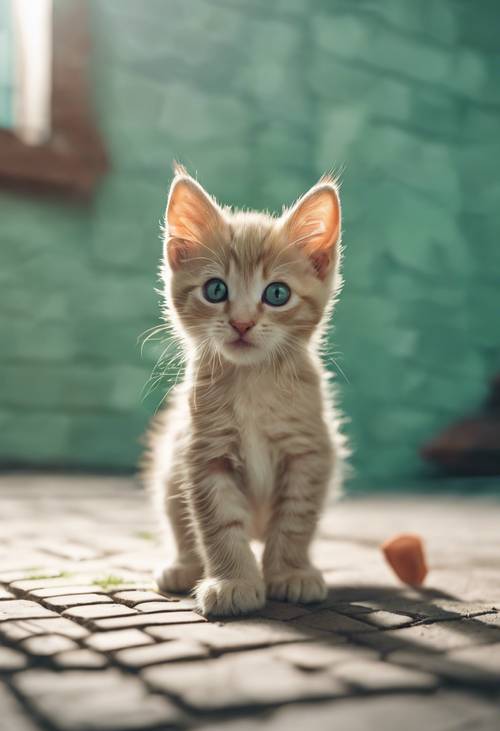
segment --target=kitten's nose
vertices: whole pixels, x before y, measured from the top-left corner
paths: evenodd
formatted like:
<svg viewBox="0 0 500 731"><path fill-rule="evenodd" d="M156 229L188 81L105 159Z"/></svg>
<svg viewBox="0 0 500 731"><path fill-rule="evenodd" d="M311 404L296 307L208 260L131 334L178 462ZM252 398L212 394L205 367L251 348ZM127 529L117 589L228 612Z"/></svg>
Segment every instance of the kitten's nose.
<svg viewBox="0 0 500 731"><path fill-rule="evenodd" d="M245 335L256 323L253 321L242 321L230 320L230 324L238 333L241 336Z"/></svg>

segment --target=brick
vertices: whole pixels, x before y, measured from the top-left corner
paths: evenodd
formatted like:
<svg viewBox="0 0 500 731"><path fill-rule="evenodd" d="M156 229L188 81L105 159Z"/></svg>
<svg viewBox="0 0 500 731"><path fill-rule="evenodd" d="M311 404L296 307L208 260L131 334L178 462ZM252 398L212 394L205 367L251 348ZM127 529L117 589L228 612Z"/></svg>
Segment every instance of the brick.
<svg viewBox="0 0 500 731"><path fill-rule="evenodd" d="M59 572L53 572L53 577L49 578L23 578L12 582L12 587L17 590L30 593L34 590L43 589L64 589L63 593L77 593L75 586L77 582L73 576L69 577L61 577ZM89 592L96 591L96 588L91 586ZM85 584L89 581L89 577L85 577ZM57 591L54 594L55 597L58 593Z"/></svg>
<svg viewBox="0 0 500 731"><path fill-rule="evenodd" d="M250 619L242 619L234 622L218 623L208 623L185 625L169 625L149 626L144 630L151 636L161 640L189 639L206 645L217 651L223 651L272 645L280 643L304 640L305 634L303 630L288 623L283 623L272 620ZM307 635L315 635L314 631L308 631Z"/></svg>
<svg viewBox="0 0 500 731"><path fill-rule="evenodd" d="M72 561L88 561L100 557L101 553L93 548L83 544L71 542L72 541L67 540L63 542L55 540L50 542L40 542L40 549L55 556Z"/></svg>
<svg viewBox="0 0 500 731"><path fill-rule="evenodd" d="M417 670L412 670L392 665L387 662L382 662L366 660L346 662L334 668L335 677L356 688L367 691L412 690L430 690L438 686L438 679L435 675Z"/></svg>
<svg viewBox="0 0 500 731"><path fill-rule="evenodd" d="M134 616L118 617L114 617L92 620L92 627L98 630L114 630L138 627L147 627L155 625L170 625L196 623L202 623L207 621L199 615L188 611L181 612L170 612L147 614L137 614Z"/></svg>
<svg viewBox="0 0 500 731"><path fill-rule="evenodd" d="M293 604L268 600L263 609L259 610L258 615L260 617L277 620L286 621L297 618L309 613L308 609L302 605L295 605Z"/></svg>
<svg viewBox="0 0 500 731"><path fill-rule="evenodd" d="M30 596L36 598L55 598L65 596L72 596L90 594L100 595L98 597L103 597L107 596L104 592L98 591L98 587L94 585L68 586L64 586L54 585L53 587L35 588L28 591Z"/></svg>
<svg viewBox="0 0 500 731"><path fill-rule="evenodd" d="M323 630L334 633L343 634L358 634L364 632L370 631L370 626L365 623L351 617L337 613L328 609L311 613L295 621L300 626ZM358 615L363 617L366 615Z"/></svg>
<svg viewBox="0 0 500 731"><path fill-rule="evenodd" d="M16 677L14 682L21 693L29 698L30 702L41 716L57 727L70 731L80 731L84 729L91 731L101 731L108 730L124 731L152 726L175 724L179 719L179 711L166 699L146 692L142 683L138 678L123 675L113 668L94 671L68 671L59 674L48 670L29 670Z"/></svg>
<svg viewBox="0 0 500 731"><path fill-rule="evenodd" d="M129 649L125 649L115 653L116 660L121 664L133 669L138 669L157 664L169 662L203 658L209 656L209 650L200 644L189 640L173 640L166 642L158 643L141 647L136 647Z"/></svg>
<svg viewBox="0 0 500 731"><path fill-rule="evenodd" d="M469 666L471 669L470 676L472 681L477 673L481 673L489 679L487 681L490 686L500 682L500 637L498 643L464 648L450 652L447 656L451 661L464 666L465 675Z"/></svg>
<svg viewBox="0 0 500 731"><path fill-rule="evenodd" d="M405 667L437 675L442 680L450 681L467 687L492 688L498 688L499 676L497 671L477 661L481 654L474 652L480 648L461 648L449 654L435 654L427 651L402 649L391 653L388 658L392 664L399 664ZM487 655L488 646L482 646L484 654ZM476 662L470 660L475 656Z"/></svg>
<svg viewBox="0 0 500 731"><path fill-rule="evenodd" d="M34 636L45 634L58 634L75 639L79 639L89 634L87 629L65 618L59 617L30 620L23 620L0 623L0 634L12 641L19 641Z"/></svg>
<svg viewBox="0 0 500 731"><path fill-rule="evenodd" d="M375 611L369 614L363 613L363 621L377 628L384 629L393 629L403 627L412 623L413 619L406 615L381 610L379 611Z"/></svg>
<svg viewBox="0 0 500 731"><path fill-rule="evenodd" d="M147 669L143 671L143 676L148 684L156 690L171 693L181 698L183 702L199 711L208 710L224 710L230 708L245 708L250 705L259 706L316 698L334 697L347 691L345 686L326 673L305 673L289 665L273 659L267 651L257 651L249 655L240 653L225 655L217 659L184 663L180 662Z"/></svg>
<svg viewBox="0 0 500 731"><path fill-rule="evenodd" d="M39 726L28 715L18 702L14 696L6 686L0 684L0 703L1 713L0 728L4 731L39 731Z"/></svg>
<svg viewBox="0 0 500 731"><path fill-rule="evenodd" d="M180 603L178 599L164 597L160 594L152 591L142 590L136 590L130 591L118 591L113 595L116 600L129 605L133 607L139 604L147 602Z"/></svg>
<svg viewBox="0 0 500 731"><path fill-rule="evenodd" d="M349 603L336 603L330 607L340 614L345 614L348 616L356 617L359 615L364 615L372 613L375 610L371 607L363 604ZM363 617L363 621L368 621L368 618Z"/></svg>
<svg viewBox="0 0 500 731"><path fill-rule="evenodd" d="M93 604L73 607L68 609L63 612L63 616L73 618L84 620L99 619L107 617L121 617L130 616L136 614L134 609L123 605L111 603L112 604Z"/></svg>
<svg viewBox="0 0 500 731"><path fill-rule="evenodd" d="M61 611L68 608L77 607L89 604L93 605L111 603L113 599L103 594L88 593L90 594L70 594L50 597L44 599L44 604L50 608L59 611Z"/></svg>
<svg viewBox="0 0 500 731"><path fill-rule="evenodd" d="M296 667L308 671L332 667L358 660L366 662L377 658L377 654L372 650L346 644L346 638L340 638L340 644L311 642L300 642L274 647L273 656L292 664Z"/></svg>
<svg viewBox="0 0 500 731"><path fill-rule="evenodd" d="M499 632L473 619L468 619L460 623L456 621L439 622L414 626L397 630L391 630L383 634L388 637L403 644L410 643L417 649L427 649L437 652L442 652L472 645L492 642L500 638Z"/></svg>
<svg viewBox="0 0 500 731"><path fill-rule="evenodd" d="M45 618L58 616L55 613L36 603L30 601L17 599L15 600L8 600L0 602L0 622L7 620L28 619Z"/></svg>
<svg viewBox="0 0 500 731"><path fill-rule="evenodd" d="M70 638L55 634L53 635L42 635L26 639L22 644L23 647L29 654L37 656L51 656L63 651L76 649L77 645Z"/></svg>
<svg viewBox="0 0 500 731"><path fill-rule="evenodd" d="M142 631L134 628L135 629L122 629L113 631L101 632L91 635L85 641L88 646L101 652L106 652L135 647L138 646L152 644L153 640L149 635Z"/></svg>
<svg viewBox="0 0 500 731"><path fill-rule="evenodd" d="M137 604L133 607L139 612L144 613L169 612L167 611L178 613L182 611L190 612L191 614L195 604L191 605L187 602L186 602L185 606L183 602L165 602L161 601L157 602L148 601Z"/></svg>
<svg viewBox="0 0 500 731"><path fill-rule="evenodd" d="M105 667L109 664L105 655L86 649L76 649L63 652L58 654L53 657L53 661L56 667L67 670L82 669L96 669Z"/></svg>
<svg viewBox="0 0 500 731"><path fill-rule="evenodd" d="M276 709L271 716L261 720L257 728L267 731L284 731L288 729L308 729L313 718L315 731L331 731L335 729L354 731L365 731L369 729L399 729L403 718L406 731L420 731L424 728L434 731L448 731L452 729L468 728L480 731L494 731L498 725L498 705L490 702L486 699L462 690L458 691L443 691L437 694L405 692L390 695L384 694L360 698L359 696L314 704L310 703L297 704ZM230 731L252 731L256 727L255 721L251 721L245 726L242 720L241 725L229 724ZM225 727L218 721L201 727L203 731L216 731Z"/></svg>
<svg viewBox="0 0 500 731"><path fill-rule="evenodd" d="M9 672L23 669L27 664L27 659L24 654L14 649L7 647L0 647L0 672Z"/></svg>

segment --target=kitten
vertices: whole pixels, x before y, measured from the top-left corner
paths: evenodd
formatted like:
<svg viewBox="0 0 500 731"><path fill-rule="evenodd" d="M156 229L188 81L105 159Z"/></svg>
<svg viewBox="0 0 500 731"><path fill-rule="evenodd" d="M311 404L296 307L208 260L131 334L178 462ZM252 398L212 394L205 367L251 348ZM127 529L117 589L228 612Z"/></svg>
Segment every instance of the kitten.
<svg viewBox="0 0 500 731"><path fill-rule="evenodd" d="M194 591L199 609L205 615L238 615L260 609L269 598L304 603L322 601L326 595L325 580L309 559L309 549L330 483L339 483L344 445L336 416L328 401L326 378L317 350L321 331L339 285L340 231L340 203L336 182L327 175L279 219L263 213L222 209L184 169L178 165L170 191L166 215L163 274L169 318L183 342L187 364L184 382L171 392L168 407L158 416L151 434L150 480L168 517L177 548L176 558L156 574L159 587L164 592ZM264 542L261 570L248 541L254 537Z"/></svg>

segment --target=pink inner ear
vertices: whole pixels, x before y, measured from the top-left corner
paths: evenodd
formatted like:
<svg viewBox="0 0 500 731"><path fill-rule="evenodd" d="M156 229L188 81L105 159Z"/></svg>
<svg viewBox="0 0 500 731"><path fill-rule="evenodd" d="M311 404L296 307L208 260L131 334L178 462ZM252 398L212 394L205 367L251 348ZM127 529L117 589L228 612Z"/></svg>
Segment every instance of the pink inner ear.
<svg viewBox="0 0 500 731"><path fill-rule="evenodd" d="M184 260L188 259L207 239L224 226L223 218L217 205L196 181L187 176L174 180L170 193L166 214L166 253L170 266L174 269L178 268Z"/></svg>
<svg viewBox="0 0 500 731"><path fill-rule="evenodd" d="M174 238L169 238L166 243L166 254L170 267L175 271L180 268L184 260L188 259L190 247L189 243L182 239Z"/></svg>
<svg viewBox="0 0 500 731"><path fill-rule="evenodd" d="M168 231L170 236L194 243L198 241L208 218L210 214L208 210L207 202L203 193L192 186L190 182L179 181L172 190L168 204L166 216Z"/></svg>
<svg viewBox="0 0 500 731"><path fill-rule="evenodd" d="M313 266L319 278L323 280L326 276L331 264L331 257L329 252L325 251L318 251L310 254L310 258Z"/></svg>
<svg viewBox="0 0 500 731"><path fill-rule="evenodd" d="M314 189L295 205L289 223L289 234L291 239L304 248L310 258L314 268L320 278L324 278L334 258L336 245L338 241L340 230L340 206L336 189L331 185L324 185Z"/></svg>

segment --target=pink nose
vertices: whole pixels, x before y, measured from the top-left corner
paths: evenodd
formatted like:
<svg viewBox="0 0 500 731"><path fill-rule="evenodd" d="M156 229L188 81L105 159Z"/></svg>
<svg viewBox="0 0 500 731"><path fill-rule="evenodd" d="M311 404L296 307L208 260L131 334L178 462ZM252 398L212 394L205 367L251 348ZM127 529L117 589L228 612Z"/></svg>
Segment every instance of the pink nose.
<svg viewBox="0 0 500 731"><path fill-rule="evenodd" d="M230 320L230 324L239 334L241 336L245 335L256 323L252 321L240 321Z"/></svg>

